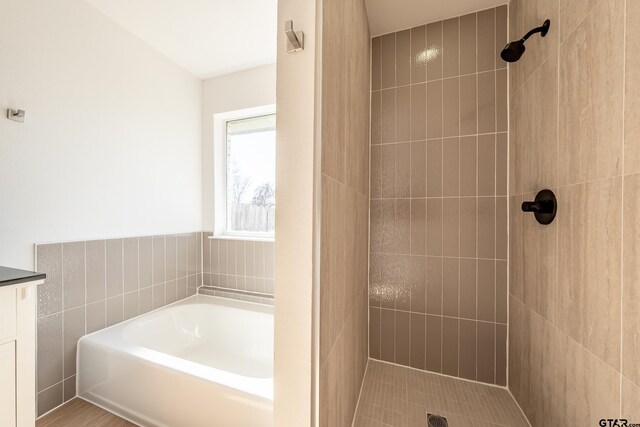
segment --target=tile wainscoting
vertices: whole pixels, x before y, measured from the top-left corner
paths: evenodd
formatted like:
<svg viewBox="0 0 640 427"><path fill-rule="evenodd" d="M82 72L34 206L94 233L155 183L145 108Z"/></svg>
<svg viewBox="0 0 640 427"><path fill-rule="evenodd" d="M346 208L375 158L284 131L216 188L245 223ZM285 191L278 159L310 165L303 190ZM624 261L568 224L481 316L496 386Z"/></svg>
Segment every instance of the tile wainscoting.
<svg viewBox="0 0 640 427"><path fill-rule="evenodd" d="M57 243L36 245L37 270L47 274L47 279L38 291L37 328L37 404L39 416L75 397L76 352L77 342L83 335L94 332L195 294L198 286L202 283L201 248L202 232L193 233Z"/></svg>

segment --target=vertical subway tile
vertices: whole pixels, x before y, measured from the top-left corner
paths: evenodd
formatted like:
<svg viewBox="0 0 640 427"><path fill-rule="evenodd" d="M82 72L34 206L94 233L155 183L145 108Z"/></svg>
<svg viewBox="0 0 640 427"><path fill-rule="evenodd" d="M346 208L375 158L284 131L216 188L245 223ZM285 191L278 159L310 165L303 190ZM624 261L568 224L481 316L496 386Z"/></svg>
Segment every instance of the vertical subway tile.
<svg viewBox="0 0 640 427"><path fill-rule="evenodd" d="M62 311L62 295L63 291L62 276L62 244L46 244L37 246L37 270L42 273L46 273L46 279L44 284L38 286L37 317L39 318Z"/></svg>
<svg viewBox="0 0 640 427"><path fill-rule="evenodd" d="M107 327L114 325L118 323L122 322L124 314L123 313L123 296L121 295L106 300L106 322Z"/></svg>
<svg viewBox="0 0 640 427"><path fill-rule="evenodd" d="M495 322L495 261L491 260L479 259L477 262L477 319L491 322Z"/></svg>
<svg viewBox="0 0 640 427"><path fill-rule="evenodd" d="M442 317L438 316L426 315L426 364L427 370L438 373L442 372Z"/></svg>
<svg viewBox="0 0 640 427"><path fill-rule="evenodd" d="M85 333L85 307L83 306L77 308L65 311L63 318L63 332L64 364L64 379L76 374L76 356L77 342Z"/></svg>
<svg viewBox="0 0 640 427"><path fill-rule="evenodd" d="M460 377L472 380L477 380L476 371L477 367L476 354L476 321L460 320L459 341L460 348L459 351L459 373Z"/></svg>
<svg viewBox="0 0 640 427"><path fill-rule="evenodd" d="M395 348L395 363L403 365L409 365L410 361L410 313L405 311L396 311L395 330L395 341L396 339Z"/></svg>
<svg viewBox="0 0 640 427"><path fill-rule="evenodd" d="M427 156L426 141L417 141L411 143L410 150L411 150L410 157L411 164L410 165L410 171L411 175L410 180L410 197L415 198L426 197L426 166ZM373 155L373 149L372 151L372 157Z"/></svg>
<svg viewBox="0 0 640 427"><path fill-rule="evenodd" d="M395 58L396 36L395 32L381 37L381 88L388 88L396 86L396 69Z"/></svg>
<svg viewBox="0 0 640 427"><path fill-rule="evenodd" d="M235 249L236 257L236 274L240 277L244 277L246 273L245 272L246 265L245 254L245 241L241 240L237 240ZM266 254L270 244L265 244L265 277L270 275L266 272L269 263L266 259Z"/></svg>
<svg viewBox="0 0 640 427"><path fill-rule="evenodd" d="M496 200L496 255L495 254L496 259L507 259L508 249L508 216L507 197L497 197Z"/></svg>
<svg viewBox="0 0 640 427"><path fill-rule="evenodd" d="M459 168L460 172L460 196L473 196L477 195L476 191L477 179L477 137L475 136L460 137L460 164Z"/></svg>
<svg viewBox="0 0 640 427"><path fill-rule="evenodd" d="M255 277L255 241L247 241L245 244L245 272L246 276L251 277ZM251 290L248 287L247 290Z"/></svg>
<svg viewBox="0 0 640 427"><path fill-rule="evenodd" d="M177 299L177 284L176 280L172 280L166 283L165 292L166 304L170 304L176 301Z"/></svg>
<svg viewBox="0 0 640 427"><path fill-rule="evenodd" d="M441 138L443 135L442 131L443 113L443 80L436 80L427 82L427 124L426 128L427 134L427 138Z"/></svg>
<svg viewBox="0 0 640 427"><path fill-rule="evenodd" d="M255 242L255 268L256 277L265 278L265 273L264 242Z"/></svg>
<svg viewBox="0 0 640 427"><path fill-rule="evenodd" d="M395 229L393 234L394 240L394 252L398 254L410 254L410 228L411 224L410 215L410 199L395 199Z"/></svg>
<svg viewBox="0 0 640 427"><path fill-rule="evenodd" d="M381 153L382 157L381 178L381 196L384 198L391 198L395 197L395 176L396 178L395 159L396 153L395 144L386 144L382 146Z"/></svg>
<svg viewBox="0 0 640 427"><path fill-rule="evenodd" d="M442 315L443 277L443 259L440 257L427 257L426 284L426 312L429 314Z"/></svg>
<svg viewBox="0 0 640 427"><path fill-rule="evenodd" d="M177 238L177 277L182 278L187 276L187 262L188 264L187 255L187 235L179 235Z"/></svg>
<svg viewBox="0 0 640 427"><path fill-rule="evenodd" d="M496 132L504 132L508 131L508 94L507 90L508 80L507 69L496 70Z"/></svg>
<svg viewBox="0 0 640 427"><path fill-rule="evenodd" d="M75 375L71 377L64 380L63 387L63 396L64 402L66 402L76 397L76 377Z"/></svg>
<svg viewBox="0 0 640 427"><path fill-rule="evenodd" d="M377 90L381 88L381 61L382 57L381 46L381 37L376 37L371 40L371 90Z"/></svg>
<svg viewBox="0 0 640 427"><path fill-rule="evenodd" d="M370 151L370 163L371 167L370 182L370 197L374 199L382 197L382 146L378 145L372 145Z"/></svg>
<svg viewBox="0 0 640 427"><path fill-rule="evenodd" d="M495 162L496 154L496 149L495 134L478 135L478 182L477 186L478 196L493 196L495 193L495 186L496 166Z"/></svg>
<svg viewBox="0 0 640 427"><path fill-rule="evenodd" d="M410 183L411 147L411 143L403 143L399 144L395 144L395 198L405 198L410 197Z"/></svg>
<svg viewBox="0 0 640 427"><path fill-rule="evenodd" d="M377 359L381 359L380 352L380 340L381 312L380 308L370 307L369 310L369 353L371 358Z"/></svg>
<svg viewBox="0 0 640 427"><path fill-rule="evenodd" d="M495 72L491 71L477 74L477 88L478 104L477 108L478 122L478 133L484 133L495 132L496 128L496 99L495 76Z"/></svg>
<svg viewBox="0 0 640 427"><path fill-rule="evenodd" d="M455 137L456 138L444 138L442 143L443 145L443 162L442 166L443 180L443 196L447 197L459 195L460 181L460 147L459 138Z"/></svg>
<svg viewBox="0 0 640 427"><path fill-rule="evenodd" d="M482 197L478 199L477 213L478 217L477 234L477 256L480 258L495 259L495 198L491 197Z"/></svg>
<svg viewBox="0 0 640 427"><path fill-rule="evenodd" d="M426 139L427 101L427 88L426 84L417 84L411 86L410 101L411 116L410 121L411 130L410 135L412 141L421 140Z"/></svg>
<svg viewBox="0 0 640 427"><path fill-rule="evenodd" d="M495 384L502 386L506 386L507 382L507 325L498 324L496 325L495 346Z"/></svg>
<svg viewBox="0 0 640 427"><path fill-rule="evenodd" d="M391 310L381 309L380 332L380 358L385 361L394 362L395 358L395 311Z"/></svg>
<svg viewBox="0 0 640 427"><path fill-rule="evenodd" d="M460 60L459 51L459 18L454 18L443 21L443 49L442 53L443 63L443 77L445 78L459 75L459 64Z"/></svg>
<svg viewBox="0 0 640 427"><path fill-rule="evenodd" d="M442 40L442 21L433 23L427 25L427 47L436 53L432 59L427 62L427 80L429 81L443 78L442 77L442 71L443 67L442 54L443 45Z"/></svg>
<svg viewBox="0 0 640 427"><path fill-rule="evenodd" d="M210 273L211 271L211 239L205 238L203 241L203 256L202 254L203 262L203 273ZM171 278L167 278L168 281Z"/></svg>
<svg viewBox="0 0 640 427"><path fill-rule="evenodd" d="M460 98L459 87L459 77L455 77L451 78L443 79L443 136L458 136L460 127L459 122L459 102Z"/></svg>
<svg viewBox="0 0 640 427"><path fill-rule="evenodd" d="M442 196L443 174L443 144L442 140L432 140L427 142L427 197L438 197Z"/></svg>
<svg viewBox="0 0 640 427"><path fill-rule="evenodd" d="M496 135L496 195L501 196L507 196L508 171L508 133L500 133Z"/></svg>
<svg viewBox="0 0 640 427"><path fill-rule="evenodd" d="M152 310L153 305L152 294L152 288L150 287L139 290L139 314L143 314L148 312Z"/></svg>
<svg viewBox="0 0 640 427"><path fill-rule="evenodd" d="M60 313L41 318L37 320L37 376L37 387L38 391L42 391L62 381L63 377L63 314Z"/></svg>
<svg viewBox="0 0 640 427"><path fill-rule="evenodd" d="M138 310L139 296L138 291L128 293L123 296L123 320L128 320L138 315Z"/></svg>
<svg viewBox="0 0 640 427"><path fill-rule="evenodd" d="M411 313L410 322L411 320L410 329L411 333L410 342L410 359L409 366L419 369L425 369L426 330L426 316L423 314L415 313Z"/></svg>
<svg viewBox="0 0 640 427"><path fill-rule="evenodd" d="M495 322L506 324L508 320L507 308L508 286L508 276L507 261L498 260L496 263L496 316Z"/></svg>
<svg viewBox="0 0 640 427"><path fill-rule="evenodd" d="M165 289L166 287L164 283L157 285L152 286L152 305L153 309L160 308L166 304L166 296Z"/></svg>
<svg viewBox="0 0 640 427"><path fill-rule="evenodd" d="M140 237L139 240L139 273L139 289L148 287L152 285L152 273L153 269L152 250L152 237Z"/></svg>
<svg viewBox="0 0 640 427"><path fill-rule="evenodd" d="M371 145L381 144L382 140L382 123L383 119L382 112L382 91L376 91L371 93L371 115L370 124L371 128L370 131Z"/></svg>
<svg viewBox="0 0 640 427"><path fill-rule="evenodd" d="M467 75L461 76L459 81L460 87L460 135L470 135L478 133L477 121L478 121L477 90L476 91L477 81L477 74Z"/></svg>
<svg viewBox="0 0 640 427"><path fill-rule="evenodd" d="M495 379L495 323L477 322L477 380L481 382L490 383L494 383Z"/></svg>
<svg viewBox="0 0 640 427"><path fill-rule="evenodd" d="M460 74L463 75L474 73L476 72L476 13L465 15L459 18L460 32Z"/></svg>
<svg viewBox="0 0 640 427"><path fill-rule="evenodd" d="M123 293L123 243L122 239L111 239L106 241L106 297L108 298L124 294Z"/></svg>
<svg viewBox="0 0 640 427"><path fill-rule="evenodd" d="M410 30L405 30L396 33L396 58L395 62L396 72L396 86L410 85L411 55L410 47L411 39Z"/></svg>
<svg viewBox="0 0 640 427"><path fill-rule="evenodd" d="M165 282L165 237L161 235L162 236L153 236L153 279L152 281L154 285L160 284Z"/></svg>
<svg viewBox="0 0 640 427"><path fill-rule="evenodd" d="M460 206L460 202L458 198L444 198L442 201L443 205L442 222L442 254L447 257L455 257L459 256L459 244Z"/></svg>
<svg viewBox="0 0 640 427"><path fill-rule="evenodd" d="M507 43L508 15L508 9L506 5L504 5L496 8L495 43L495 49L494 53L497 69L507 69L507 64L501 59L500 54L501 51Z"/></svg>
<svg viewBox="0 0 640 427"><path fill-rule="evenodd" d="M270 243L265 243L264 257L265 267L265 277L271 279L275 277L274 271L275 265L274 266L275 258L275 247L274 243L268 242Z"/></svg>
<svg viewBox="0 0 640 427"><path fill-rule="evenodd" d="M86 332L87 334L95 332L104 328L106 324L106 301L104 300L85 305L86 327Z"/></svg>
<svg viewBox="0 0 640 427"><path fill-rule="evenodd" d="M420 60L424 55L425 50L426 32L426 26L419 26L411 29L411 82L412 84L424 82L426 79L426 64Z"/></svg>
<svg viewBox="0 0 640 427"><path fill-rule="evenodd" d="M410 202L411 209L410 218L411 218L410 245L412 255L425 255L426 231L426 199L411 199Z"/></svg>
<svg viewBox="0 0 640 427"><path fill-rule="evenodd" d="M460 298L459 307L460 317L468 319L476 319L476 305L477 285L476 276L477 260L464 258L460 260L460 275L459 279L460 293Z"/></svg>
<svg viewBox="0 0 640 427"><path fill-rule="evenodd" d="M37 398L37 412L38 416L44 415L46 413L50 411L63 403L64 396L63 387L63 382L51 387L48 389L38 393Z"/></svg>
<svg viewBox="0 0 640 427"><path fill-rule="evenodd" d="M472 258L476 257L476 235L477 213L477 199L474 197L464 197L460 199L460 256L463 257Z"/></svg>
<svg viewBox="0 0 640 427"><path fill-rule="evenodd" d="M85 286L85 242L73 242L69 243L64 243L62 249L63 255L62 259L63 281L63 292L64 310L81 306L85 304L86 293Z"/></svg>
<svg viewBox="0 0 640 427"><path fill-rule="evenodd" d="M437 198L427 199L427 215L426 219L427 223L427 254L433 256L442 256L443 252L443 199Z"/></svg>
<svg viewBox="0 0 640 427"><path fill-rule="evenodd" d="M477 68L478 72L494 70L495 66L495 48L496 44L495 39L495 8L491 8L477 13Z"/></svg>
<svg viewBox="0 0 640 427"><path fill-rule="evenodd" d="M410 311L416 313L425 313L426 308L425 304L426 300L426 282L427 278L426 263L426 258L423 256L410 256L410 263L409 282L410 290Z"/></svg>
<svg viewBox="0 0 640 427"><path fill-rule="evenodd" d="M166 247L165 252L166 256L165 263L165 280L168 281L175 280L177 276L177 241L175 235L166 235ZM208 238L206 244L209 245L210 238L209 240Z"/></svg>
<svg viewBox="0 0 640 427"><path fill-rule="evenodd" d="M443 263L443 316L458 317L459 313L458 309L459 301L459 258L444 258Z"/></svg>
<svg viewBox="0 0 640 427"><path fill-rule="evenodd" d="M411 108L411 101L410 96L411 90L409 86L405 86L396 88L396 127L395 142L403 142L411 140L411 126L410 122L411 114L410 110Z"/></svg>
<svg viewBox="0 0 640 427"><path fill-rule="evenodd" d="M229 240L224 239L220 239L218 243L218 247L219 253L218 252L219 260L219 274L226 275L228 271L228 266L227 262L228 256L228 244ZM256 247L259 243L255 243ZM255 260L255 255L254 256L254 262ZM255 248L253 252L255 253ZM254 269L255 265L254 263ZM255 273L255 268L254 272Z"/></svg>
<svg viewBox="0 0 640 427"><path fill-rule="evenodd" d="M138 263L138 254L139 250L138 245L138 237L123 239L123 266L124 292L126 293L138 290L138 272L139 268Z"/></svg>
<svg viewBox="0 0 640 427"><path fill-rule="evenodd" d="M458 349L459 345L458 341L459 319L444 317L443 319L442 332L442 373L447 375L458 376L458 357L459 351Z"/></svg>

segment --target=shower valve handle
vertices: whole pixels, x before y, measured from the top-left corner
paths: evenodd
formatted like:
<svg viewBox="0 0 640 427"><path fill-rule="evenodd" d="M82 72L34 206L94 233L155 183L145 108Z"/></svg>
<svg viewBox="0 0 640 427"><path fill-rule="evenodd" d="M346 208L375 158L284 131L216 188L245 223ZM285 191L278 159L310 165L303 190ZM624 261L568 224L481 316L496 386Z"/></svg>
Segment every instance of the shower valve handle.
<svg viewBox="0 0 640 427"><path fill-rule="evenodd" d="M536 219L540 224L547 225L551 223L555 218L557 211L557 201L554 193L550 190L544 189L537 194L534 201L527 201L523 202L521 207L523 212L530 212L534 213Z"/></svg>
<svg viewBox="0 0 640 427"><path fill-rule="evenodd" d="M554 205L552 201L549 200L545 201L526 201L522 203L522 209L524 212L543 213L552 213L554 209Z"/></svg>

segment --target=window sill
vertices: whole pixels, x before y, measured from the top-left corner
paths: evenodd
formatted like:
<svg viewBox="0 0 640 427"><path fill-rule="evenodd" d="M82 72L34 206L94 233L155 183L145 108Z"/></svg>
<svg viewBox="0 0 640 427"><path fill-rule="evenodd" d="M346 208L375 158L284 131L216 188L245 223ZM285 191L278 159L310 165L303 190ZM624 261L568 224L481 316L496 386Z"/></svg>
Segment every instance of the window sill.
<svg viewBox="0 0 640 427"><path fill-rule="evenodd" d="M208 237L208 239L223 240L233 240L248 241L271 242L275 242L275 237L271 237L253 236L249 235L245 236L237 235L213 235Z"/></svg>

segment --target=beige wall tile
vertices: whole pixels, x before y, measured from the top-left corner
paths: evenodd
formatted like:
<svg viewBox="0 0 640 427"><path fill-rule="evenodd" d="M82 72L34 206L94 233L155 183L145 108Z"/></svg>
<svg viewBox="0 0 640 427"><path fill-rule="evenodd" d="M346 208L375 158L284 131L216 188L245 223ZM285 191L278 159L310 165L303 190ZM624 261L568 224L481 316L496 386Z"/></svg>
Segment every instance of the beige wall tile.
<svg viewBox="0 0 640 427"><path fill-rule="evenodd" d="M441 21L439 22L431 23L427 25L427 39L426 44L428 48L436 50L441 53L432 60L427 63L427 80L429 81L443 78L442 77L443 63L442 57L443 41L443 26Z"/></svg>
<svg viewBox="0 0 640 427"><path fill-rule="evenodd" d="M425 49L426 35L426 25L411 28L411 83L420 83L426 81L426 66L416 60L417 56Z"/></svg>
<svg viewBox="0 0 640 427"><path fill-rule="evenodd" d="M496 174L496 135L493 134L478 135L478 177L477 196L491 196L495 195Z"/></svg>
<svg viewBox="0 0 640 427"><path fill-rule="evenodd" d="M370 307L369 312L369 357L376 359L380 359L380 326L381 310L378 308Z"/></svg>
<svg viewBox="0 0 640 427"><path fill-rule="evenodd" d="M474 73L477 71L476 58L477 58L476 45L476 13L465 15L459 18L460 26L460 74L463 75Z"/></svg>
<svg viewBox="0 0 640 427"><path fill-rule="evenodd" d="M66 310L84 305L86 292L85 289L85 242L71 242L62 244L62 272L64 309ZM121 251L120 253L120 264L121 262ZM121 273L120 275L120 284L121 282Z"/></svg>
<svg viewBox="0 0 640 427"><path fill-rule="evenodd" d="M371 128L370 132L371 136L371 145L382 143L382 91L376 91L371 93L371 122L370 124Z"/></svg>
<svg viewBox="0 0 640 427"><path fill-rule="evenodd" d="M477 322L466 320L460 320L459 337L459 373L460 377L472 380L477 380L477 362L476 355L477 349L476 345L477 341L476 328Z"/></svg>
<svg viewBox="0 0 640 427"><path fill-rule="evenodd" d="M476 319L477 297L477 260L473 259L460 259L460 317L468 319Z"/></svg>
<svg viewBox="0 0 640 427"><path fill-rule="evenodd" d="M496 195L501 196L506 196L508 190L507 186L508 182L508 133L498 133L496 136Z"/></svg>
<svg viewBox="0 0 640 427"><path fill-rule="evenodd" d="M426 261L426 257L422 256L412 256L410 259L410 275L409 279L410 285L410 311L416 313L425 313L426 309L426 285L427 278Z"/></svg>
<svg viewBox="0 0 640 427"><path fill-rule="evenodd" d="M392 33L381 37L381 88L390 88L396 86L396 67L395 60L396 34Z"/></svg>
<svg viewBox="0 0 640 427"><path fill-rule="evenodd" d="M443 49L442 53L443 61L443 78L458 76L460 73L460 69L459 65L460 61L459 48L459 18L456 17L443 21Z"/></svg>
<svg viewBox="0 0 640 427"><path fill-rule="evenodd" d="M443 135L446 137L459 135L459 100L460 96L459 89L459 77L451 77L443 80Z"/></svg>
<svg viewBox="0 0 640 427"><path fill-rule="evenodd" d="M478 133L487 133L496 131L496 97L495 74L494 70L493 71L478 73L477 82L478 104L477 108L478 116Z"/></svg>
<svg viewBox="0 0 640 427"><path fill-rule="evenodd" d="M447 375L458 376L459 340L458 336L459 326L459 320L453 318L443 317L442 334L442 373Z"/></svg>
<svg viewBox="0 0 640 427"><path fill-rule="evenodd" d="M382 41L381 37L376 37L371 39L371 90L377 90L381 89L381 79L382 53L381 49L382 45Z"/></svg>
<svg viewBox="0 0 640 427"><path fill-rule="evenodd" d="M496 326L496 336L495 359L495 381L496 385L507 386L507 326L498 324Z"/></svg>
<svg viewBox="0 0 640 427"><path fill-rule="evenodd" d="M640 419L640 388L624 378L622 378L622 390L621 417L627 419L631 422L635 422Z"/></svg>
<svg viewBox="0 0 640 427"><path fill-rule="evenodd" d="M495 89L496 87L496 132L504 132L508 131L508 123L509 119L508 110L508 98L507 94L508 82L508 76L506 69L496 70L495 77L496 75Z"/></svg>
<svg viewBox="0 0 640 427"><path fill-rule="evenodd" d="M495 9L491 8L477 13L477 68L478 72L486 71L495 69L495 55L494 50L496 45L495 38L496 29L495 16Z"/></svg>
<svg viewBox="0 0 640 427"><path fill-rule="evenodd" d="M443 197L457 196L459 195L460 181L460 143L459 138L455 137L456 138L444 138L443 141Z"/></svg>
<svg viewBox="0 0 640 427"><path fill-rule="evenodd" d="M475 74L460 76L460 135L468 135L477 134L478 130L477 123L478 118L477 101L477 75Z"/></svg>
<svg viewBox="0 0 640 427"><path fill-rule="evenodd" d="M410 232L411 228L410 207L410 199L395 199L395 228L393 236L394 244L394 252L397 254L410 254Z"/></svg>
<svg viewBox="0 0 640 427"><path fill-rule="evenodd" d="M443 134L442 132L443 112L443 80L438 80L434 81L427 82L427 139L436 138L441 138Z"/></svg>
<svg viewBox="0 0 640 427"><path fill-rule="evenodd" d="M584 20L598 2L597 0L563 0L559 2L560 8L560 20L559 24L560 32L561 43L571 34L575 31L577 25Z"/></svg>
<svg viewBox="0 0 640 427"><path fill-rule="evenodd" d="M444 316L457 317L459 316L459 258L443 258L443 310L442 312Z"/></svg>
<svg viewBox="0 0 640 427"><path fill-rule="evenodd" d="M490 322L495 322L495 291L496 287L495 278L495 261L489 260L479 259L477 263L477 319Z"/></svg>
<svg viewBox="0 0 640 427"><path fill-rule="evenodd" d="M426 263L426 312L430 314L442 315L443 277L443 259L440 257L427 257Z"/></svg>
<svg viewBox="0 0 640 427"><path fill-rule="evenodd" d="M423 314L411 313L411 331L410 366L419 369L425 369L426 365L425 358L425 353L426 345L425 341L426 337L426 316Z"/></svg>
<svg viewBox="0 0 640 427"><path fill-rule="evenodd" d="M396 108L395 101L396 103L395 89L387 89L382 91L381 96L381 142L386 143L395 142L396 122Z"/></svg>
<svg viewBox="0 0 640 427"><path fill-rule="evenodd" d="M443 243L442 250L443 255L447 257L458 257L460 252L459 248L460 228L460 202L458 198L444 198L443 200L442 231L443 235L442 240ZM431 236L427 236L428 240Z"/></svg>
<svg viewBox="0 0 640 427"><path fill-rule="evenodd" d="M37 245L36 253L37 265L37 270L42 273L46 274L47 277L44 284L38 286L37 311L37 317L39 318L62 311L62 244L46 244L44 245Z"/></svg>
<svg viewBox="0 0 640 427"><path fill-rule="evenodd" d="M443 172L443 144L442 140L429 140L427 143L427 166L426 170L427 178L427 197L437 197L442 196Z"/></svg>
<svg viewBox="0 0 640 427"><path fill-rule="evenodd" d="M395 182L396 172L395 168L396 160L395 162L396 149L395 144L384 144L381 148L381 168L380 173L381 189L380 193L382 198L391 198L395 197Z"/></svg>
<svg viewBox="0 0 640 427"><path fill-rule="evenodd" d="M477 232L477 256L480 258L495 259L495 198L491 197L483 197L478 199L477 204L478 219Z"/></svg>
<svg viewBox="0 0 640 427"><path fill-rule="evenodd" d="M411 177L410 183L411 189L411 197L414 198L426 197L426 162L427 158L426 145L426 141L417 141L411 143L411 165L410 169ZM374 150L372 146L372 165L373 163ZM372 179L373 181L374 171L372 166ZM372 188L372 198L374 193Z"/></svg>
<svg viewBox="0 0 640 427"><path fill-rule="evenodd" d="M465 197L460 199L460 257L476 258L476 235L477 213L477 199L474 197Z"/></svg>
<svg viewBox="0 0 640 427"><path fill-rule="evenodd" d="M410 93L411 91L409 86L405 86L396 88L396 134L395 141L400 142L409 141L411 138L411 123L410 125L411 113L410 111L411 107Z"/></svg>
<svg viewBox="0 0 640 427"><path fill-rule="evenodd" d="M396 312L393 310L381 309L380 336L380 358L385 361L394 362L395 358L395 316Z"/></svg>
<svg viewBox="0 0 640 427"><path fill-rule="evenodd" d="M426 119L427 115L426 108L426 84L417 84L411 86L411 140L413 141L426 139Z"/></svg>
<svg viewBox="0 0 640 427"><path fill-rule="evenodd" d="M477 380L482 382L495 383L495 323L477 322Z"/></svg>
<svg viewBox="0 0 640 427"><path fill-rule="evenodd" d="M620 310L602 310L602 301L607 301L610 306L619 307L621 300L621 205L622 201L621 178L561 188L558 193L559 199L565 201L567 207L591 206L589 209L574 209L559 216L558 221L559 250L558 267L558 296L557 319L559 328L616 369L620 369Z"/></svg>
<svg viewBox="0 0 640 427"><path fill-rule="evenodd" d="M408 198L410 195L410 183L411 175L410 177L411 165L411 147L410 143L401 143L399 144L395 144L395 192L394 197L399 198Z"/></svg>
<svg viewBox="0 0 640 427"><path fill-rule="evenodd" d="M433 199L427 199L427 254L433 256L442 256L443 252L443 200L435 198Z"/></svg>
<svg viewBox="0 0 640 427"><path fill-rule="evenodd" d="M633 175L624 177L624 220L623 241L624 261L623 265L624 277L622 318L622 374L640 387L640 313L637 309L640 305L640 256L640 224L638 220L640 216L640 175Z"/></svg>
<svg viewBox="0 0 640 427"><path fill-rule="evenodd" d="M624 24L624 1L607 1L599 4L593 11L560 46L559 83L560 94L559 113L559 140L564 142L560 145L559 161L563 166L560 170L560 184L570 184L616 176L622 172L623 130L623 101L624 49L610 49L611 46L621 46L624 41L624 34L620 29Z"/></svg>
<svg viewBox="0 0 640 427"><path fill-rule="evenodd" d="M406 366L410 364L410 313L403 311L396 311L395 330L395 341L396 339L395 348L395 363L401 364Z"/></svg>
<svg viewBox="0 0 640 427"><path fill-rule="evenodd" d="M411 65L411 33L409 29L396 33L396 58L395 62L396 70L396 86L407 85L411 83L410 75Z"/></svg>
<svg viewBox="0 0 640 427"><path fill-rule="evenodd" d="M618 414L620 409L620 376L613 368L597 358L583 348L577 343L563 333L558 333L558 394L557 409L554 413L561 424L588 425L596 425L605 413Z"/></svg>
<svg viewBox="0 0 640 427"><path fill-rule="evenodd" d="M477 136L460 137L460 196L473 196L477 195Z"/></svg>
<svg viewBox="0 0 640 427"><path fill-rule="evenodd" d="M640 48L640 2L628 1L626 4L625 73L625 104L624 133L625 137L624 148L624 170L626 174L636 173L640 172L640 123L637 119L640 114L640 59L637 53Z"/></svg>
<svg viewBox="0 0 640 427"><path fill-rule="evenodd" d="M442 341L442 317L427 315L426 320L426 366L427 370L435 372L442 372L442 351L441 347Z"/></svg>
<svg viewBox="0 0 640 427"><path fill-rule="evenodd" d="M504 260L508 259L508 214L507 197L496 197L496 259L500 259Z"/></svg>
<svg viewBox="0 0 640 427"><path fill-rule="evenodd" d="M501 51L507 43L508 21L508 9L507 4L496 8L496 15L495 42L496 40L495 49L495 53L496 69L502 69L507 68L507 63L502 60L500 56Z"/></svg>
<svg viewBox="0 0 640 427"><path fill-rule="evenodd" d="M410 246L412 255L425 255L426 251L426 199L413 199L410 201L411 207L411 242Z"/></svg>

